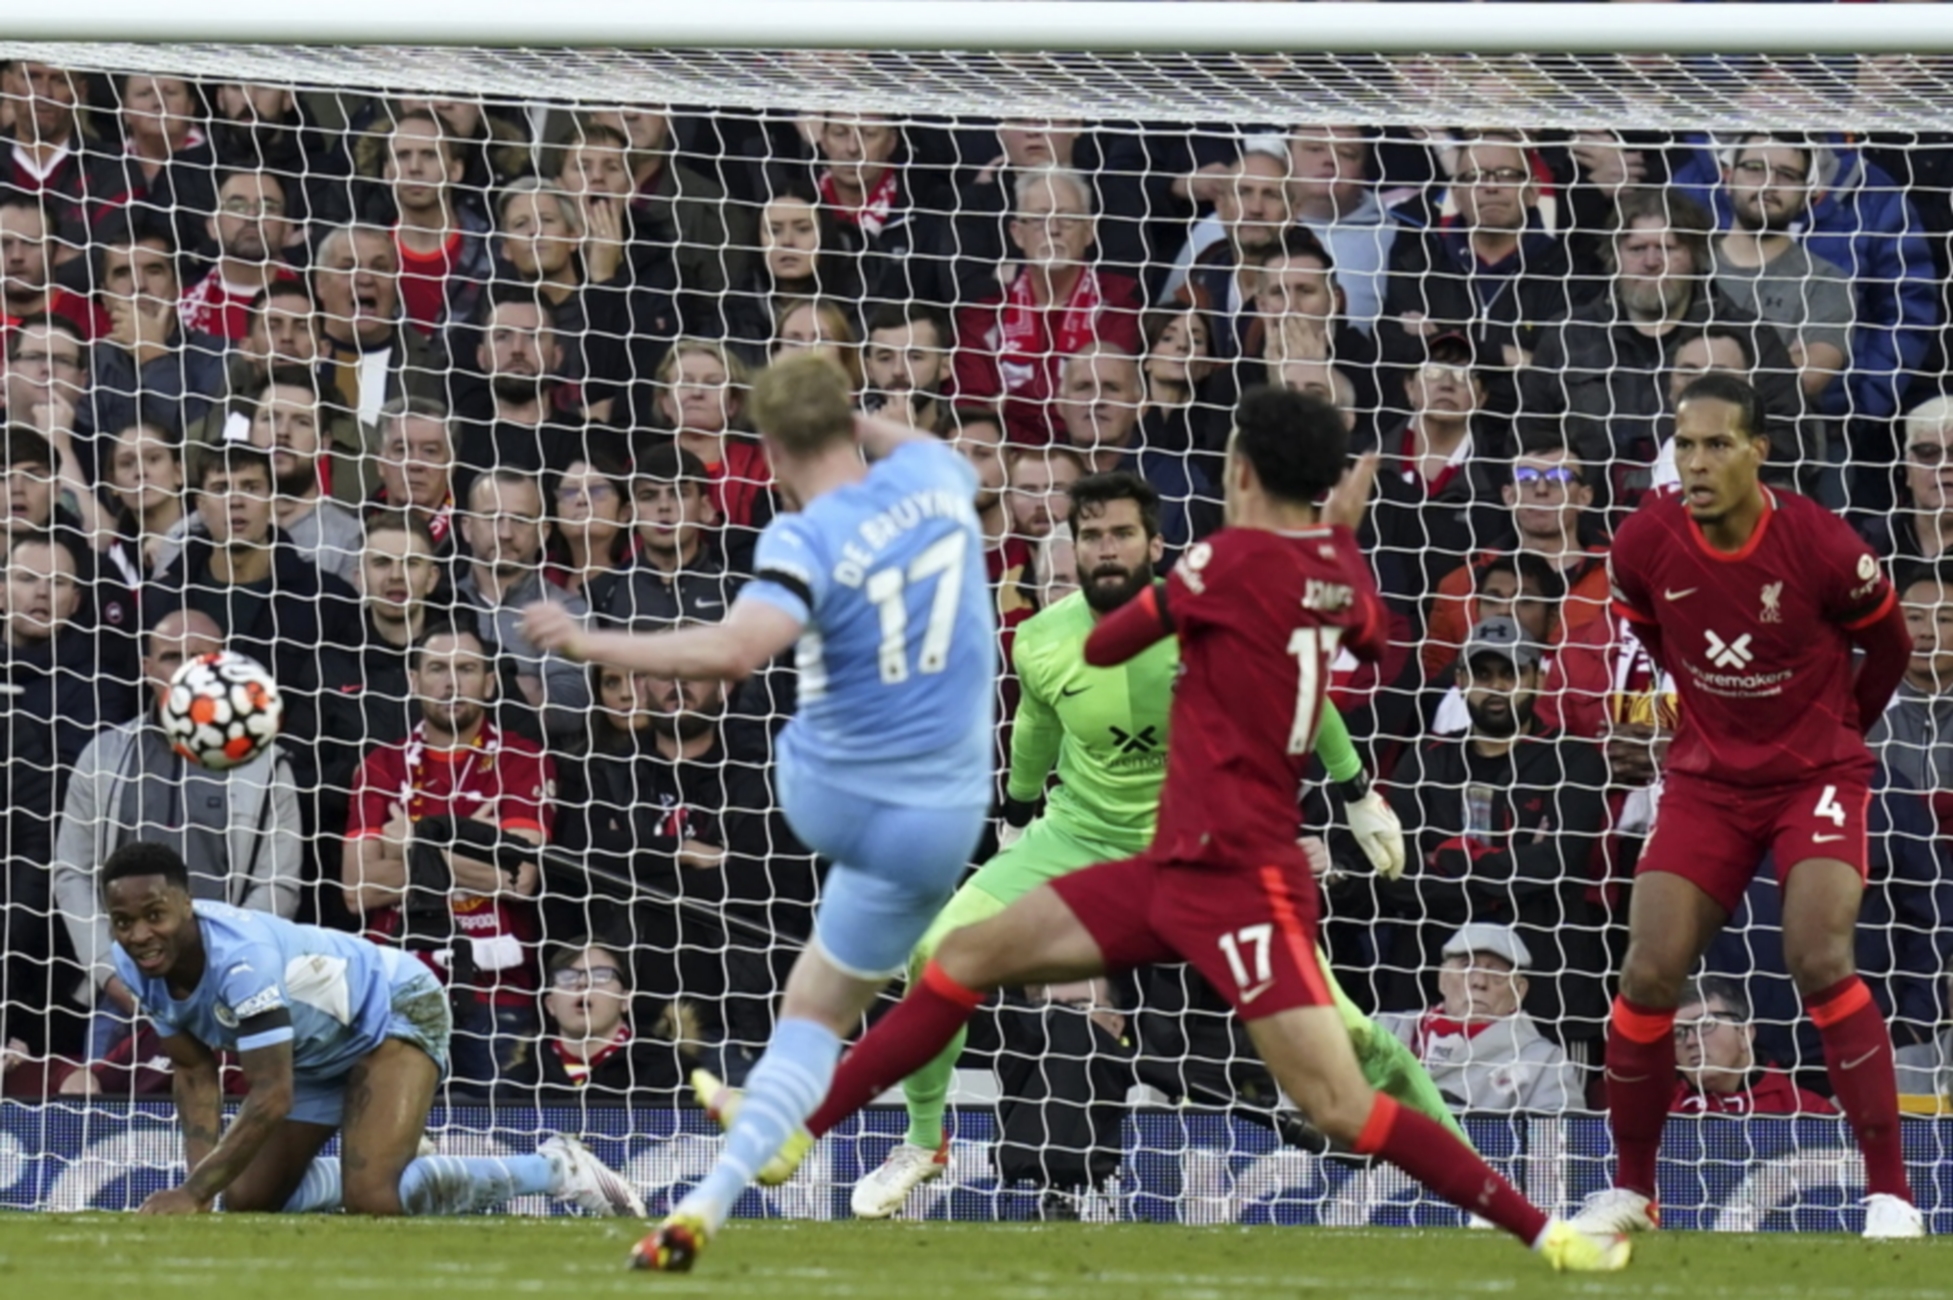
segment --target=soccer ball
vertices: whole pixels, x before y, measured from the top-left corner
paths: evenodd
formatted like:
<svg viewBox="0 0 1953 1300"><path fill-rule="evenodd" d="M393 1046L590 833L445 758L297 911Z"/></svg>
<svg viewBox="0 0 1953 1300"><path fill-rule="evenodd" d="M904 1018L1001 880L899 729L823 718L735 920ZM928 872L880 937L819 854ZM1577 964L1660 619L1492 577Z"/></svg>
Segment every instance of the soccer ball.
<svg viewBox="0 0 1953 1300"><path fill-rule="evenodd" d="M223 651L199 656L184 663L172 677L161 711L163 730L176 753L209 769L226 770L248 762L268 747L279 732L284 707L275 681L264 667L245 655Z"/></svg>

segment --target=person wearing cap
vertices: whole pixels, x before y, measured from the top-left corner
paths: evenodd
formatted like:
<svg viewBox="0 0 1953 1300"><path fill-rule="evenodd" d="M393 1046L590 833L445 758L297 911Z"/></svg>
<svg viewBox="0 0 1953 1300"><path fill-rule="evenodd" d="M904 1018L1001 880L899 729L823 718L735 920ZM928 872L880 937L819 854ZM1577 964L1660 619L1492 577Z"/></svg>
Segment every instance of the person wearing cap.
<svg viewBox="0 0 1953 1300"><path fill-rule="evenodd" d="M1832 1102L1798 1085L1786 1071L1757 1057L1751 1004L1739 981L1725 977L1705 976L1690 980L1682 992L1673 1029L1679 1072L1671 1113L1740 1115L1809 1113L1837 1114Z"/></svg>
<svg viewBox="0 0 1953 1300"><path fill-rule="evenodd" d="M1474 922L1460 927L1444 944L1437 979L1440 1002L1427 1010L1380 1015L1377 1022L1412 1049L1452 1106L1459 1111L1563 1113L1575 1105L1580 1094L1578 1071L1561 1047L1544 1036L1533 1018L1521 1007L1528 993L1532 952L1512 926Z"/></svg>
<svg viewBox="0 0 1953 1300"><path fill-rule="evenodd" d="M1382 1005L1401 1009L1424 1004L1424 977L1440 963L1441 948L1457 927L1480 921L1514 926L1532 954L1528 1007L1545 1023L1559 1024L1561 1040L1598 1038L1606 1010L1600 982L1606 966L1598 918L1587 903L1595 851L1604 828L1605 763L1597 746L1543 726L1535 711L1543 648L1511 618L1493 617L1473 627L1457 670L1470 725L1457 735L1438 736L1404 754L1390 780L1390 800L1406 830L1410 862L1401 880L1376 884L1386 918L1378 955L1386 975Z"/></svg>
<svg viewBox="0 0 1953 1300"><path fill-rule="evenodd" d="M1575 278L1564 237L1550 229L1539 208L1540 193L1526 139L1515 132L1479 131L1459 149L1448 195L1456 209L1440 216L1436 225L1413 237L1408 231L1393 244L1386 310L1412 332L1431 337L1451 331L1467 332L1490 367L1490 405L1505 415L1515 408L1516 394L1509 370L1524 364L1535 346L1538 325L1565 317L1583 297L1585 281Z"/></svg>

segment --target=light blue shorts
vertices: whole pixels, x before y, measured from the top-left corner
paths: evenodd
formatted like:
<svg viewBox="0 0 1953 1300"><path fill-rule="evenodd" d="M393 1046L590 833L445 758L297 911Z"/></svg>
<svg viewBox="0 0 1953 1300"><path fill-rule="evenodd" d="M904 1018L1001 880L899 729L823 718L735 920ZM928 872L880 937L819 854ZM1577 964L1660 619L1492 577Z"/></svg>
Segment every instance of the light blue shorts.
<svg viewBox="0 0 1953 1300"><path fill-rule="evenodd" d="M798 764L782 764L778 779L782 808L800 840L834 864L825 878L815 924L816 941L837 967L862 978L885 979L904 971L912 950L956 888L981 837L988 805L925 807L885 803L839 788Z"/></svg>
<svg viewBox="0 0 1953 1300"><path fill-rule="evenodd" d="M398 950L388 949L392 990L385 1038L403 1040L422 1050L445 1073L452 1030L452 1014L446 990L421 962ZM288 1118L314 1124L336 1127L342 1122L348 1073L322 1078L301 1073L294 1076L294 1098Z"/></svg>

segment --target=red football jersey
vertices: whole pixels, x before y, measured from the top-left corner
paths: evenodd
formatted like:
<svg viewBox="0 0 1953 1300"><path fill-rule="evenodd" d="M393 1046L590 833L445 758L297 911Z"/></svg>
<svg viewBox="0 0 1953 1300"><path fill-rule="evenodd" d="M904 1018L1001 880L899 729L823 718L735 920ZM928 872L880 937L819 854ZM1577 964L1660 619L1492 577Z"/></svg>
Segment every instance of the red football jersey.
<svg viewBox="0 0 1953 1300"><path fill-rule="evenodd" d="M358 770L345 833L349 841L379 834L397 807L414 823L429 816L492 817L501 828L548 832L552 818L551 789L553 774L550 759L528 740L484 725L474 745L451 753L427 748L422 723L405 743L380 746L369 753ZM537 986L530 955L538 937L533 905L527 901L456 893L451 902L457 941L473 944L478 983L499 1002L523 1003ZM400 932L400 910L390 907L368 913L366 937L384 944Z"/></svg>
<svg viewBox="0 0 1953 1300"><path fill-rule="evenodd" d="M1229 528L1190 548L1168 578L1164 604L1180 643L1181 670L1172 705L1167 770L1153 852L1173 860L1252 868L1292 854L1299 829L1298 791L1311 757L1336 655L1345 647L1366 663L1382 657L1388 620L1365 562L1348 530L1325 527L1291 533ZM1155 602L1142 599L1103 620L1098 630L1117 640L1116 622L1142 620Z"/></svg>
<svg viewBox="0 0 1953 1300"><path fill-rule="evenodd" d="M1897 597L1871 551L1843 520L1805 497L1765 488L1766 508L1749 542L1736 554L1711 548L1678 494L1652 496L1626 521L1616 538L1610 559L1615 605L1633 623L1652 626L1681 702L1679 722L1665 767L1668 771L1746 787L1771 787L1805 781L1823 772L1869 774L1873 761L1863 739L1855 693L1851 632L1885 619Z"/></svg>

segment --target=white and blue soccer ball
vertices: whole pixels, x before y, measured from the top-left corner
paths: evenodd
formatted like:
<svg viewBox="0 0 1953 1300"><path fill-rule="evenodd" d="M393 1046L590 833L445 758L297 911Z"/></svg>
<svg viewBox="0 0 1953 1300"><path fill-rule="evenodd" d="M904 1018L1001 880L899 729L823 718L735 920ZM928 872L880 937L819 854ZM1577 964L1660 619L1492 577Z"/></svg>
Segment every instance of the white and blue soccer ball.
<svg viewBox="0 0 1953 1300"><path fill-rule="evenodd" d="M189 659L174 673L161 709L162 726L173 749L183 757L211 770L226 770L250 761L268 747L279 733L284 709L275 679L260 663L240 653L221 651Z"/></svg>

